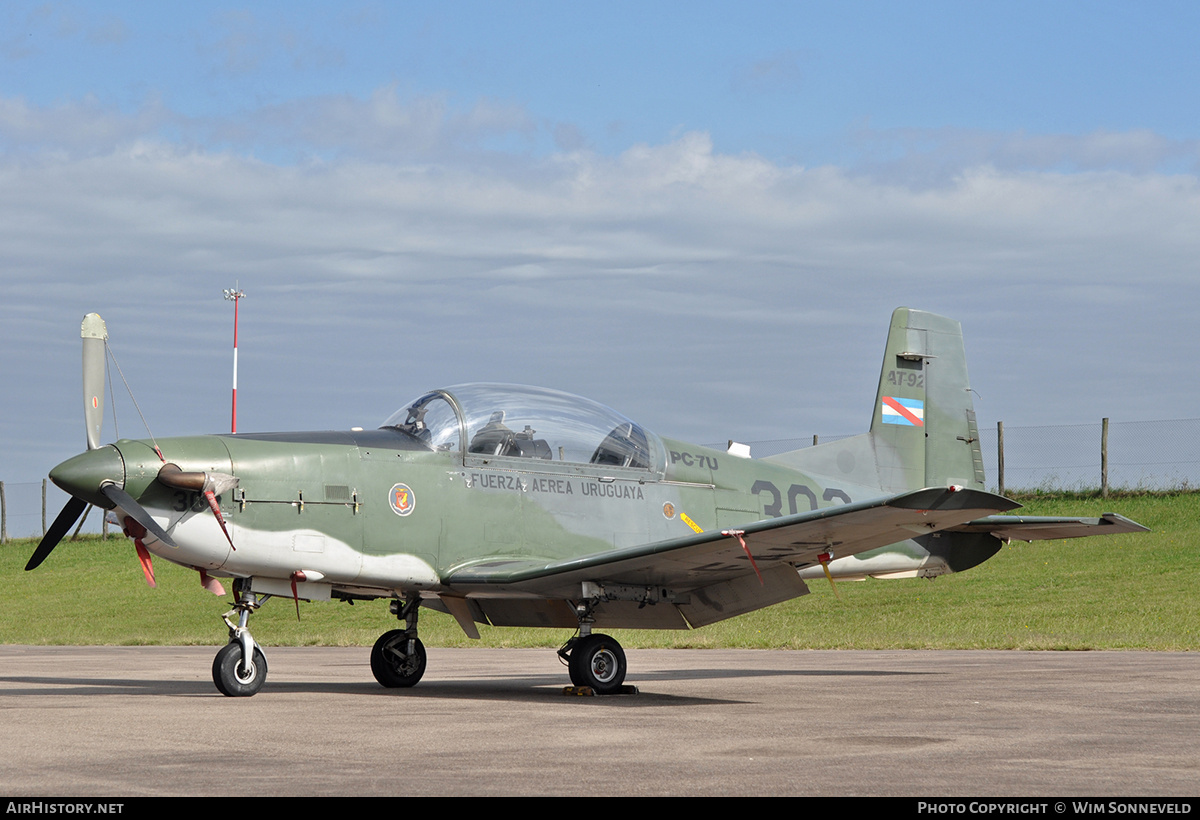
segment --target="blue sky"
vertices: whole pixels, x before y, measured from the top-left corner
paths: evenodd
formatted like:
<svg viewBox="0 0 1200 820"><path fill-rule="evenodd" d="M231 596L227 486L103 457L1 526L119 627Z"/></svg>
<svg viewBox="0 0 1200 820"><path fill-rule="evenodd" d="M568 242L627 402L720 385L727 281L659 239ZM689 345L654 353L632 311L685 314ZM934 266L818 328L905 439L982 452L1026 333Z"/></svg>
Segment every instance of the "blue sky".
<svg viewBox="0 0 1200 820"><path fill-rule="evenodd" d="M362 99L389 88L404 100L434 96L459 113L485 102L520 113L526 121L496 135L498 146L542 154L554 148L554 129L567 128L596 150L615 154L636 142L658 143L681 131L704 130L720 152L754 152L775 160L810 164L853 159L855 135L946 129L1036 135L1149 130L1169 140L1194 139L1189 101L1198 64L1194 46L1200 10L1191 3L641 3L607 3L581 7L556 3L332 4L288 2L250 4L6 3L3 43L5 93L42 107L84 102L129 113L160 106L195 124L244 120L254 112L320 96ZM270 157L277 148L267 141L253 148Z"/></svg>
<svg viewBox="0 0 1200 820"><path fill-rule="evenodd" d="M1189 3L255 3L6 3L0 9L0 328L5 389L0 404L0 479L31 482L83 446L78 393L79 319L93 309L108 321L112 345L156 436L227 429L232 311L220 292L238 281L244 290L238 427L247 430L372 426L427 388L477 379L537 383L591 396L663 433L705 442L860 432L867 425L889 313L900 304L946 313L963 322L981 424L1025 425L1196 417L1195 307L1200 301L1200 141L1195 88L1200 7ZM135 411L117 406L121 436L144 436Z"/></svg>

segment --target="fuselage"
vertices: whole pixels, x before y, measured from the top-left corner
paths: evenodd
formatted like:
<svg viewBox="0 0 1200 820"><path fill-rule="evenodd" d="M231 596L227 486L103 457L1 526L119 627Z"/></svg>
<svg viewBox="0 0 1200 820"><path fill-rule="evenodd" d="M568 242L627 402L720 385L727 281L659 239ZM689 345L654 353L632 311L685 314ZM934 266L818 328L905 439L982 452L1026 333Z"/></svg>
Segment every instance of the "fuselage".
<svg viewBox="0 0 1200 820"><path fill-rule="evenodd" d="M116 450L124 476L114 476L173 537L176 548L145 537L146 548L162 558L218 576L288 579L297 570L331 588L366 595L395 595L402 591L442 589L442 578L476 562L508 559L553 562L713 530L733 529L750 522L881 496L881 489L832 482L775 464L648 434L648 458L639 466L599 464L433 449L398 429L368 431L210 435L157 440L162 459L150 441L122 440L97 451L110 467ZM914 541L833 562L836 573L858 577L870 572L944 572L941 561ZM167 487L155 479L165 460L185 470L236 475L239 485L217 498L232 541L232 548L200 493Z"/></svg>

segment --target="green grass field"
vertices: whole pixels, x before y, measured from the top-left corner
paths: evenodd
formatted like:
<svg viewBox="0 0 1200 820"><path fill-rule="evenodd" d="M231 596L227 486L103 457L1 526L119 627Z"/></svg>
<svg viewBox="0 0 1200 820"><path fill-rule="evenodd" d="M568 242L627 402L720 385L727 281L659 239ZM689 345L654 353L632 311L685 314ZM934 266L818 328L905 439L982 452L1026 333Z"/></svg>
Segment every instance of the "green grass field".
<svg viewBox="0 0 1200 820"><path fill-rule="evenodd" d="M1200 492L1169 495L1134 495L1103 500L1086 496L1025 498L1025 515L1097 515L1111 509L1151 527L1152 533L1008 545L994 558L971 571L930 581L920 579L839 583L840 599L825 582L811 584L809 596L694 631L613 631L626 647L852 648L857 649L1145 649L1183 651L1200 649L1200 613L1195 603L1200 570ZM98 536L61 544L36 572L22 570L37 541L17 539L0 548L0 573L4 590L0 616L0 643L79 645L222 645L227 631L219 616L229 609L230 595L220 599L200 589L197 573L156 559L158 589L146 587L131 542L120 537L101 542ZM255 638L265 645L371 645L380 633L397 625L385 602L301 604L301 622L290 599L273 599L250 619ZM421 619L421 638L429 646L558 646L571 635L567 630L481 628L482 642L469 641L450 617L425 610Z"/></svg>

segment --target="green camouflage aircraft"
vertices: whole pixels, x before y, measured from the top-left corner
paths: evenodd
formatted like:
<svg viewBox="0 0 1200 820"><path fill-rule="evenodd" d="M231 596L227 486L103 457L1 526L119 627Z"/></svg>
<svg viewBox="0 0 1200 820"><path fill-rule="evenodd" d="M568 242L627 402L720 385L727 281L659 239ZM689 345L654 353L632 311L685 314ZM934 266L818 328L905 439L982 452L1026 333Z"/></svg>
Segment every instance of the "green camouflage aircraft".
<svg viewBox="0 0 1200 820"><path fill-rule="evenodd" d="M254 695L267 677L267 662L248 628L249 615L272 595L308 601L388 599L402 627L383 633L370 653L373 674L384 687L412 687L425 671L426 655L417 630L420 606L449 613L470 637L479 638L477 624L577 629L560 651L574 685L602 694L623 691L627 660L618 642L594 628L692 629L807 594L806 579L931 577L966 570L996 554L1003 542L1146 530L1115 513L1097 519L1000 516L1020 505L984 490L983 466L959 322L902 307L893 314L869 433L758 460L737 444L722 452L657 435L603 405L562 392L526 386L465 384L423 394L372 431L230 434L100 443L107 330L98 315L84 318L84 398L88 450L54 467L49 477L72 496L25 567L38 567L90 503L113 511L133 543L152 584L151 554L199 571L202 585L223 596L218 578L233 578L234 608L224 615L230 640L213 661L213 682L226 696Z"/></svg>

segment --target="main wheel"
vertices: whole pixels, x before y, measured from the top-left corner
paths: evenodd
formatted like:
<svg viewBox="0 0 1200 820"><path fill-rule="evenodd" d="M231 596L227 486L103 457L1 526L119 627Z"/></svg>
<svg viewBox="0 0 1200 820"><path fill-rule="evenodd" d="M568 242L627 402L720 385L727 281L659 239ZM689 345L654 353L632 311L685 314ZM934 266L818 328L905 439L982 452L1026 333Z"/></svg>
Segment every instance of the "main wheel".
<svg viewBox="0 0 1200 820"><path fill-rule="evenodd" d="M264 654L256 644L249 664L244 664L241 643L236 641L228 644L218 652L213 662L212 673L214 683L222 694L232 697L245 697L252 696L260 690L266 678L268 669Z"/></svg>
<svg viewBox="0 0 1200 820"><path fill-rule="evenodd" d="M624 681L627 667L625 655L619 643L611 637L603 634L593 634L578 641L571 651L569 661L569 669L571 680L577 686L588 686L598 694L612 694L620 691Z"/></svg>
<svg viewBox="0 0 1200 820"><path fill-rule="evenodd" d="M422 678L426 665L426 651L419 638L414 638L412 653L408 648L408 638L404 630L396 629L383 634L374 644L370 659L373 675L382 686L390 688L404 688L414 686Z"/></svg>

